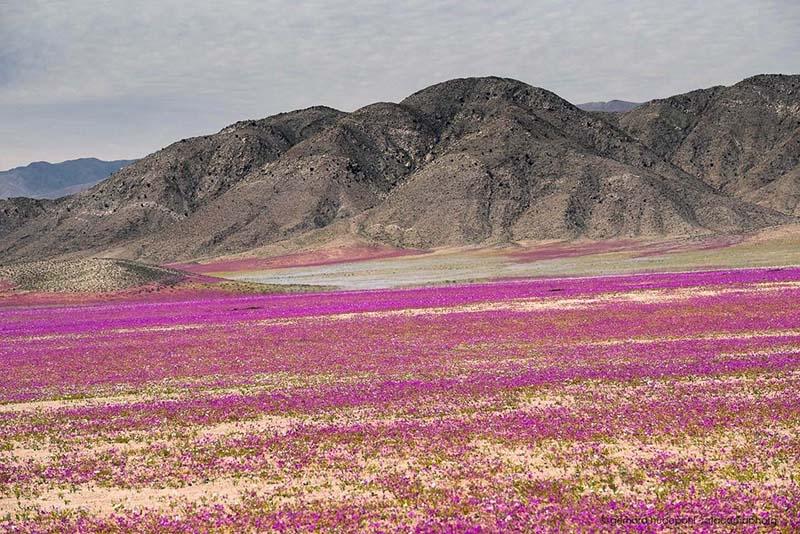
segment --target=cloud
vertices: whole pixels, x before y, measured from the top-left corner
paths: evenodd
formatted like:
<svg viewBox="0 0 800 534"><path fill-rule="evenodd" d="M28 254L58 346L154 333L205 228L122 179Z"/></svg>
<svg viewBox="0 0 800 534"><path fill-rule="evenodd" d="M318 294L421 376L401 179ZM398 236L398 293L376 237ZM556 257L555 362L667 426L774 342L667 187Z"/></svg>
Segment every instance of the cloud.
<svg viewBox="0 0 800 534"><path fill-rule="evenodd" d="M574 102L615 98L642 100L737 80L760 72L798 72L800 7L796 1L712 0L705 2L644 0L637 2L520 1L333 1L85 0L10 0L0 4L0 168L37 159L63 159L83 155L113 158L143 155L178 138L218 130L230 122L318 104L350 110L377 100L398 100L427 85L452 77L493 74L513 77L551 90Z"/></svg>

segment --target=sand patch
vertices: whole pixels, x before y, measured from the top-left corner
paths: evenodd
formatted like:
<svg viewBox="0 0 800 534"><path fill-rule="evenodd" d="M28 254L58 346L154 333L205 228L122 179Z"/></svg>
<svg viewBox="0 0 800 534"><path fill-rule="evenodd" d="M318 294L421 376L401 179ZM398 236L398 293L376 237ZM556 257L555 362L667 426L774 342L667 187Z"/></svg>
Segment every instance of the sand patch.
<svg viewBox="0 0 800 534"><path fill-rule="evenodd" d="M329 502L340 503L346 500L351 503L394 500L388 491L374 489L342 479L340 471L335 469L321 470L317 469L313 473L307 470L300 471L287 478L280 478L276 475L265 478L254 476L243 476L239 478L225 477L179 487L160 487L126 488L89 485L60 489L48 489L35 496L25 496L0 499L0 514L11 514L33 509L48 511L83 510L97 516L106 516L116 513L144 510L179 514L185 504L212 504L226 506L239 503L246 499L260 499L275 509L285 505L298 506Z"/></svg>
<svg viewBox="0 0 800 534"><path fill-rule="evenodd" d="M687 341L747 339L773 337L789 337L800 336L800 329L784 329L782 330L775 329L771 330L762 330L714 333L699 334L687 336L647 337L643 337L594 341L589 341L584 344L591 346L611 346L629 344L644 344Z"/></svg>

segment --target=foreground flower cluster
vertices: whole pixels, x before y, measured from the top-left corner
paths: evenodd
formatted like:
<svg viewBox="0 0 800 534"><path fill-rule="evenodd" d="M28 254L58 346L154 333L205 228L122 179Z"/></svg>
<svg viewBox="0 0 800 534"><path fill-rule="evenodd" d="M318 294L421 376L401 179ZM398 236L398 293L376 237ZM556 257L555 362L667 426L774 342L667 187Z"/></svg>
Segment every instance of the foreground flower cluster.
<svg viewBox="0 0 800 534"><path fill-rule="evenodd" d="M257 296L186 294L159 301L142 297L88 305L0 305L0 530L27 532L78 530L177 532L205 530L352 531L664 530L669 529L797 531L800 521L800 268L506 282L404 290Z"/></svg>

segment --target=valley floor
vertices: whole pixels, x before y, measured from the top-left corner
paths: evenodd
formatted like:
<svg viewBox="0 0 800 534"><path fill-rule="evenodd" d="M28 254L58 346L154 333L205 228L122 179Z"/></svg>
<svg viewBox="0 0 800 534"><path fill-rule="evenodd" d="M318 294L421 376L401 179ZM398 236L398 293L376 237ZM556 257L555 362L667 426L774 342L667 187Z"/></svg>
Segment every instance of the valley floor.
<svg viewBox="0 0 800 534"><path fill-rule="evenodd" d="M504 279L586 276L650 272L663 272L800 265L800 226L791 225L764 230L749 235L639 239L622 239L599 241L556 241L548 243L518 243L513 246L440 249L431 251L413 250L384 250L360 247L331 248L324 252L298 253L263 260L245 257L200 264L178 264L179 268L236 280L269 284L321 284L347 289L371 289Z"/></svg>
<svg viewBox="0 0 800 534"><path fill-rule="evenodd" d="M726 531L734 527L792 532L800 527L800 268L785 267L492 282L419 288L262 295L226 293L188 286L156 299L141 295L91 303L26 298L0 306L0 530L19 532L103 531L387 531L415 529L419 531L660 530L674 527Z"/></svg>

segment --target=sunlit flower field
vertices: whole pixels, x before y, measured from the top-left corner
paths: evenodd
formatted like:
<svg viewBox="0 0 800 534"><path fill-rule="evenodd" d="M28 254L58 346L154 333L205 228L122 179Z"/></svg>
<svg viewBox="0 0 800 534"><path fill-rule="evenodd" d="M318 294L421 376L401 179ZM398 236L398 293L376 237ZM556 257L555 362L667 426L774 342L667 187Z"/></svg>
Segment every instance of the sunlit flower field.
<svg viewBox="0 0 800 534"><path fill-rule="evenodd" d="M212 295L188 291L162 300L142 296L84 305L5 301L0 308L0 531L22 532L369 531L465 532L617 530L799 531L800 508L800 268L787 268L497 282L408 289L277 295Z"/></svg>

